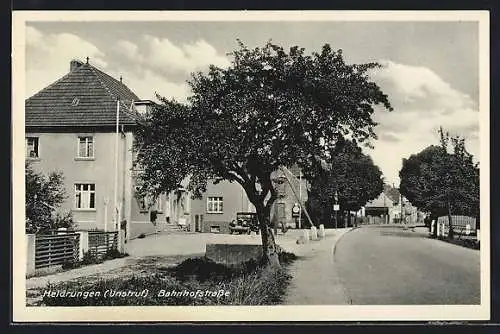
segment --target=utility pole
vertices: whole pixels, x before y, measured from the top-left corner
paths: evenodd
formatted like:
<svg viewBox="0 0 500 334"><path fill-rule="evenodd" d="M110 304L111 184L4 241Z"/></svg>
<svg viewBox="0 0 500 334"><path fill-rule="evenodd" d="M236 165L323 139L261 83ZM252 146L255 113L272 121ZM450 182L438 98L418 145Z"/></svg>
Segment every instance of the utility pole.
<svg viewBox="0 0 500 334"><path fill-rule="evenodd" d="M291 182L291 181L287 175L286 172L290 173L293 177L293 174L285 167L280 167L281 172L282 171L285 178L290 186L291 189L296 199L300 201L300 197L299 197L295 188ZM314 225L310 216L307 210L303 204L304 203L300 203L301 210L304 209L304 212L311 226L315 226Z"/></svg>
<svg viewBox="0 0 500 334"><path fill-rule="evenodd" d="M338 226L338 213L339 209L338 204L338 193L339 192L335 191L334 198L334 213L335 227L337 230Z"/></svg>
<svg viewBox="0 0 500 334"><path fill-rule="evenodd" d="M400 217L400 221L402 225L403 223L403 197L400 191L400 210L401 208Z"/></svg>
<svg viewBox="0 0 500 334"><path fill-rule="evenodd" d="M114 172L113 203L114 231L119 231L119 222L120 216L119 218L118 199L118 159L119 151L118 153L119 147L119 119L120 105L120 101L118 98L117 102L116 107L115 143L115 148L114 157L115 161Z"/></svg>
<svg viewBox="0 0 500 334"><path fill-rule="evenodd" d="M299 174L299 203L300 207L299 214L299 222L298 226L300 230L301 228L302 210L302 178L301 180L302 173L300 169Z"/></svg>

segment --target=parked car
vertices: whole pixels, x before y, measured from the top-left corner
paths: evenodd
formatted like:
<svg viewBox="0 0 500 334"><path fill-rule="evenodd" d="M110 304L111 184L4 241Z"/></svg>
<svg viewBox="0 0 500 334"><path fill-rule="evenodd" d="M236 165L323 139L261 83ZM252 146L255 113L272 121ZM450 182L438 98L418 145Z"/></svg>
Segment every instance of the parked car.
<svg viewBox="0 0 500 334"><path fill-rule="evenodd" d="M256 214L251 212L238 212L235 219L229 224L230 233L246 234L250 234L251 232L255 232L259 235L259 228Z"/></svg>

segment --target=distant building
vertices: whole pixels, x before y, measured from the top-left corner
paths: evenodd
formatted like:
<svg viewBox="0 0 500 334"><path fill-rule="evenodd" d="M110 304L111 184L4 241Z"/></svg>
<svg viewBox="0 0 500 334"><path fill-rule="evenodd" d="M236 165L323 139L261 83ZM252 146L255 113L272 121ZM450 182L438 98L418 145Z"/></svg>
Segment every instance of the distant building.
<svg viewBox="0 0 500 334"><path fill-rule="evenodd" d="M362 215L368 217L370 223L400 223L403 216L403 222L413 224L423 220L424 215L417 210L405 197L400 194L399 189L385 185L384 190L378 197L365 205Z"/></svg>
<svg viewBox="0 0 500 334"><path fill-rule="evenodd" d="M208 183L207 190L203 195L202 199L195 199L191 201L191 210L189 219L195 231L203 232L222 233L229 233L229 223L235 219L238 212L255 212L255 208L248 198L242 186L236 182L223 181L217 184ZM293 218L292 211L293 206L301 199L300 192L302 192L302 201L304 204L307 199L307 184L305 179L300 174L300 170L296 167L289 168L288 180L281 171L273 173L273 177L277 182L277 190L278 196L271 210L271 223L283 223L290 227L295 227L297 218ZM305 217L302 213L303 221L305 221Z"/></svg>
<svg viewBox="0 0 500 334"><path fill-rule="evenodd" d="M367 203L364 208L364 215L369 218L369 223L374 223L376 224L393 222L394 216L395 201L386 194L386 192L382 192L377 198Z"/></svg>

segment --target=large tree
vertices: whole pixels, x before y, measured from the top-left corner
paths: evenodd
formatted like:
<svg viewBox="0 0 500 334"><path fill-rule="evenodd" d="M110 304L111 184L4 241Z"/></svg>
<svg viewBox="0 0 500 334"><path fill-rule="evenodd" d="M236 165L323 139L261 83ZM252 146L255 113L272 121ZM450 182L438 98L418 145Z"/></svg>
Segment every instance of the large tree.
<svg viewBox="0 0 500 334"><path fill-rule="evenodd" d="M402 194L415 206L423 211L431 213L431 217L435 219L440 216L448 216L450 227L452 226L452 214L468 215L479 218L479 165L473 161L473 156L465 149L465 139L458 137L451 137L440 128L440 145L432 145L417 154L412 155L407 159L403 159L403 166L399 174L401 180L400 189ZM453 231L451 227L449 237L453 239Z"/></svg>
<svg viewBox="0 0 500 334"><path fill-rule="evenodd" d="M328 223L332 216L333 205L335 204L335 193L338 197L338 203L342 212L347 213L358 210L369 201L377 197L383 190L384 185L381 171L373 162L370 156L363 153L360 147L350 140L340 140L338 143L333 155L328 161L326 168L321 165L317 165L320 168L311 182L311 187L308 197L308 205L313 211L315 216L322 220L323 222Z"/></svg>
<svg viewBox="0 0 500 334"><path fill-rule="evenodd" d="M255 206L261 232L264 255L274 265L279 265L274 239L270 224L270 212L277 196L273 174L283 166L288 167L297 164L305 171L311 170L311 166L317 161L331 157L339 140L347 134L359 142L369 143L375 136L373 128L376 124L372 118L373 105L380 104L387 109L392 109L387 97L376 84L369 79L369 71L378 67L376 63L346 64L341 51L334 51L327 43L318 54L306 55L304 48L292 47L287 51L269 41L265 46L249 49L239 41L239 48L231 53L232 63L226 68L211 66L206 73L196 72L188 82L192 91L185 105L162 98L148 116L144 125L138 132L137 149L137 162L143 170L139 177L142 192L155 196L161 192L173 190L185 177L189 176L189 190L197 197L206 189L207 180L238 182L242 186L251 202Z"/></svg>

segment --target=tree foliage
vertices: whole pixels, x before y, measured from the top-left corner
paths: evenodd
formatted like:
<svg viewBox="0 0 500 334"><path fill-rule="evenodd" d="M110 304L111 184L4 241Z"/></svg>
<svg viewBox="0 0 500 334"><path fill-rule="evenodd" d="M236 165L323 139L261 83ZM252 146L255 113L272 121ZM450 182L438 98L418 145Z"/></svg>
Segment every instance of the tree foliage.
<svg viewBox="0 0 500 334"><path fill-rule="evenodd" d="M465 139L457 136L451 137L440 128L439 132L440 136L440 146L432 145L417 154L412 155L407 159L403 159L403 166L399 174L401 181L401 193L415 206L424 212L430 212L433 217L448 215L450 220L452 214L473 216L479 218L479 165L473 161L473 156L465 149Z"/></svg>
<svg viewBox="0 0 500 334"><path fill-rule="evenodd" d="M336 192L338 196L338 201L341 211L357 211L369 201L374 199L384 190L384 185L382 177L382 173L369 156L364 154L359 147L353 141L347 140L343 140L338 143L334 154L328 162L328 168L321 167L316 177L312 180L308 198L308 205L313 211L315 216L325 223L329 221L333 213L333 205L336 203L334 197Z"/></svg>
<svg viewBox="0 0 500 334"><path fill-rule="evenodd" d="M62 173L53 172L46 176L40 173L35 172L29 163L26 163L25 168L26 207L26 233L35 233L49 229L61 227L69 227L71 224L71 215L67 214L55 213L56 209L62 204L66 197L63 181L64 181Z"/></svg>
<svg viewBox="0 0 500 334"><path fill-rule="evenodd" d="M368 76L369 71L380 66L375 63L349 65L345 63L341 50L333 51L327 43L320 52L306 55L304 49L294 46L287 51L269 41L265 46L250 49L239 41L239 48L231 53L232 61L228 69L211 66L207 73L194 73L189 83L192 93L186 105L160 97L160 103L154 107L137 136L137 162L142 171L139 177L142 192L157 195L162 192L172 190L189 175L189 189L197 197L205 190L208 180L238 182L244 189L249 199L255 207L262 232L263 245L269 254L275 243L269 227L270 210L277 196L273 178L274 173L282 166L289 167L297 163L306 173L312 174L313 166L317 161L331 157L339 140L348 135L358 142L369 144L374 137L373 127L377 124L372 120L373 106L379 104L388 109L392 109L387 97Z"/></svg>

